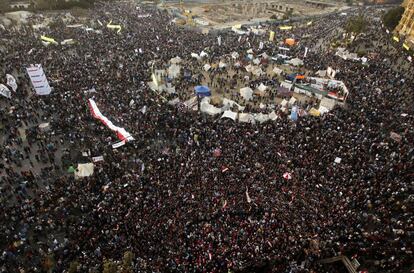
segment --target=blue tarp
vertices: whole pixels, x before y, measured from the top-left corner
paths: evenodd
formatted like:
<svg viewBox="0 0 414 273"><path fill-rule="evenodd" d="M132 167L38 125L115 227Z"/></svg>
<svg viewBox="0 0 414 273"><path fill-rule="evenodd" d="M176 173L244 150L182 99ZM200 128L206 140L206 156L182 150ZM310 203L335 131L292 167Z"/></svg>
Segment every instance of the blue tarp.
<svg viewBox="0 0 414 273"><path fill-rule="evenodd" d="M290 115L291 120L296 121L297 121L298 118L297 107L293 106L295 107L292 107L291 112L291 117Z"/></svg>
<svg viewBox="0 0 414 273"><path fill-rule="evenodd" d="M196 85L195 90L196 95L202 97L211 96L211 94L210 89L206 86L197 86Z"/></svg>

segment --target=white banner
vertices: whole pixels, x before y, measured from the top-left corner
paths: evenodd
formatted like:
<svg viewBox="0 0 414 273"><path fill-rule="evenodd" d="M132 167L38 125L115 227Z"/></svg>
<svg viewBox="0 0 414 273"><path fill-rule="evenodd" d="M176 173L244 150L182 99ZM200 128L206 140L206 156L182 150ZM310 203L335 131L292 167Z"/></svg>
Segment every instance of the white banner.
<svg viewBox="0 0 414 273"><path fill-rule="evenodd" d="M308 47L305 47L304 59L305 57L306 59L308 51Z"/></svg>
<svg viewBox="0 0 414 273"><path fill-rule="evenodd" d="M260 42L259 47L260 50L262 50L264 46L264 43L262 42Z"/></svg>
<svg viewBox="0 0 414 273"><path fill-rule="evenodd" d="M217 39L218 41L218 45L221 46L222 39L220 35Z"/></svg>
<svg viewBox="0 0 414 273"><path fill-rule="evenodd" d="M8 87L2 84L0 84L0 95L4 96L5 97L10 99L11 97L11 91L7 88Z"/></svg>
<svg viewBox="0 0 414 273"><path fill-rule="evenodd" d="M17 90L17 86L16 79L11 75L10 74L6 74L7 81L7 85L11 87L14 92Z"/></svg>
<svg viewBox="0 0 414 273"><path fill-rule="evenodd" d="M51 93L51 89L42 67L40 64L36 64L26 68L28 74L30 78L37 95L48 95Z"/></svg>

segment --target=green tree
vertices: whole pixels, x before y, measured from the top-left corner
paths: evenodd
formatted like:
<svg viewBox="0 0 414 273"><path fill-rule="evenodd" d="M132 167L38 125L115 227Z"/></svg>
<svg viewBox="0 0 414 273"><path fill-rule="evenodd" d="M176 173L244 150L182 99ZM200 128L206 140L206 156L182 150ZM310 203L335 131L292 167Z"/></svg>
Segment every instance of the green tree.
<svg viewBox="0 0 414 273"><path fill-rule="evenodd" d="M68 273L74 273L78 272L79 262L75 261L71 262L69 266Z"/></svg>
<svg viewBox="0 0 414 273"><path fill-rule="evenodd" d="M404 7L400 6L397 7L389 10L384 14L382 19L385 26L389 29L393 30L398 24L401 19L403 14L405 10Z"/></svg>
<svg viewBox="0 0 414 273"><path fill-rule="evenodd" d="M362 33L367 29L368 22L363 15L359 15L350 18L345 26L345 30L348 37L353 34L354 36L354 40Z"/></svg>
<svg viewBox="0 0 414 273"><path fill-rule="evenodd" d="M43 266L44 271L50 273L48 272L53 272L55 264L55 262L53 254L48 254L44 259L42 264Z"/></svg>
<svg viewBox="0 0 414 273"><path fill-rule="evenodd" d="M111 260L104 260L103 269L103 273L116 273L118 272L118 268L116 264Z"/></svg>
<svg viewBox="0 0 414 273"><path fill-rule="evenodd" d="M133 268L132 266L134 258L134 254L130 251L126 251L124 254L123 259L123 261L121 273L133 273Z"/></svg>

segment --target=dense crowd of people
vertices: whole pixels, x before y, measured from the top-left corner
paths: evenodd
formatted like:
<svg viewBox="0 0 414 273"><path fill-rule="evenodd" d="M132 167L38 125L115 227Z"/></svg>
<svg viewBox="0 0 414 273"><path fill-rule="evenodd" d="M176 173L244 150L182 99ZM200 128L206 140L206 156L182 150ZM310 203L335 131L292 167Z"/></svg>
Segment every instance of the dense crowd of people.
<svg viewBox="0 0 414 273"><path fill-rule="evenodd" d="M52 272L66 272L73 261L80 263L79 272L101 272L103 259L120 260L125 251L134 252L134 272L326 272L318 260L339 255L356 258L361 264L360 270L368 269L373 272L409 272L413 270L413 238L414 234L412 185L414 154L413 107L414 69L407 62L405 52L394 44L379 22L380 11L374 8L366 11L369 26L363 39L372 46L367 53L376 53L367 63L340 59L328 45L341 34L340 30L349 16L330 15L314 20L313 24L282 32L277 25L263 26L276 32L277 42L293 35L300 42L289 53L302 59L305 46L310 49L303 66L308 70L315 71L332 67L340 72L336 76L348 86L350 93L345 107L338 107L321 117L306 116L295 122L283 118L256 125L216 119L168 105L163 98L149 89L146 83L151 80L151 68L154 62L165 63L177 56L188 60L192 52L208 51L210 58L217 58L235 51L242 56L252 47L257 55L266 52L270 57L278 53L278 44L267 42L269 36L243 35L228 32L204 34L192 29L181 28L171 23L173 18L165 10L123 2L109 5L98 5L90 12L88 24L99 32L68 27L56 17L56 23L38 33L27 24L18 29L0 29L1 75L14 74L19 86L10 99L1 98L1 123L2 127L1 164L0 272L45 272L46 257L53 257ZM115 134L90 114L88 98L93 98L104 115L117 125L125 128L135 139L116 149L110 145L117 141ZM54 91L48 96L35 96L25 70L27 65L41 63ZM95 156L103 156L104 161L96 162L93 176L77 179L67 171L70 166L91 161ZM58 40L76 39L75 45L42 45L38 34L45 34ZM123 27L120 34L104 25L111 20ZM38 126L49 122L48 131ZM216 40L219 34L223 38L220 46ZM262 50L258 49L261 41L266 42Z"/></svg>

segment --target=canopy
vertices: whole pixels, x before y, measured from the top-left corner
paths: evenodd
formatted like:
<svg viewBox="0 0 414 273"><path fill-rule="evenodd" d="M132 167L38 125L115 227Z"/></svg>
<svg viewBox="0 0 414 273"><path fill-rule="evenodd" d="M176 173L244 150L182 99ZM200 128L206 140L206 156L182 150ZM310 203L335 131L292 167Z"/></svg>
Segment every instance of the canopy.
<svg viewBox="0 0 414 273"><path fill-rule="evenodd" d="M285 40L285 44L289 45L290 46L296 45L295 44L295 39L289 38Z"/></svg>
<svg viewBox="0 0 414 273"><path fill-rule="evenodd" d="M297 58L295 58L286 62L289 64L290 64L294 66L300 66L304 64L304 63L301 59Z"/></svg>
<svg viewBox="0 0 414 273"><path fill-rule="evenodd" d="M237 118L237 113L235 112L233 112L229 110L228 110L224 112L221 118L229 118L233 120L234 122Z"/></svg>
<svg viewBox="0 0 414 273"><path fill-rule="evenodd" d="M240 95L246 100L250 100L252 99L253 91L250 87L244 87L246 88L241 88L240 91Z"/></svg>
<svg viewBox="0 0 414 273"><path fill-rule="evenodd" d="M76 170L75 169L73 166L70 166L67 171L69 173L75 173Z"/></svg>
<svg viewBox="0 0 414 273"><path fill-rule="evenodd" d="M83 164L78 164L77 170L76 168L74 175L75 173L75 179L79 179L83 177L91 176L94 172L94 164L92 163L87 163Z"/></svg>
<svg viewBox="0 0 414 273"><path fill-rule="evenodd" d="M206 86L196 86L195 89L196 94L201 97L211 96L211 92L209 88Z"/></svg>

